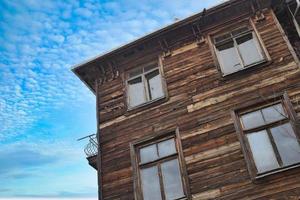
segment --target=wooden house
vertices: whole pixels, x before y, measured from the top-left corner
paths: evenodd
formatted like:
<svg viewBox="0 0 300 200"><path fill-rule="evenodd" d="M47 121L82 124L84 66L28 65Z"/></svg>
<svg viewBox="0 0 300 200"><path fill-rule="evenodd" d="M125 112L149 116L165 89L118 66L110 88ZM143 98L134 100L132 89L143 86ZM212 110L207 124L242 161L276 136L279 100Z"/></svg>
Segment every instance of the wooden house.
<svg viewBox="0 0 300 200"><path fill-rule="evenodd" d="M72 71L92 90L97 100L97 151L88 156L89 164L98 170L99 199L109 200L116 199L128 200L221 199L300 199L300 95L299 30L299 0L290 1L252 0L230 0L161 29L114 50L75 66Z"/></svg>

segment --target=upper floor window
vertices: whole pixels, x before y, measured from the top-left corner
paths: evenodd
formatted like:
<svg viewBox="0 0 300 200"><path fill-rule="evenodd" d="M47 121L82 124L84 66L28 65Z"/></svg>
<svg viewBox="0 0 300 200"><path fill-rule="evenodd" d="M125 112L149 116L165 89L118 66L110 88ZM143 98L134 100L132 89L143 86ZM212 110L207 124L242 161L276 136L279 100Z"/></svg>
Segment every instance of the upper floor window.
<svg viewBox="0 0 300 200"><path fill-rule="evenodd" d="M243 27L221 35L214 37L214 42L216 55L223 75L227 75L244 69L251 66L258 64L265 61L265 57L260 45L255 34L255 32L247 27Z"/></svg>
<svg viewBox="0 0 300 200"><path fill-rule="evenodd" d="M134 146L135 156L136 173L138 178L136 181L138 190L137 193L138 199L149 200L170 200L181 199L187 197L187 194L185 188L185 182L183 176L183 170L182 166L180 162L180 157L176 143L176 137L169 137L141 145Z"/></svg>
<svg viewBox="0 0 300 200"><path fill-rule="evenodd" d="M162 82L162 80L159 66L156 64L153 64L142 67L133 70L128 73L127 85L128 107L130 108L138 106L143 104L149 102L165 97L165 94Z"/></svg>
<svg viewBox="0 0 300 200"><path fill-rule="evenodd" d="M294 122L289 115L283 101L276 101L271 104L256 108L246 112L242 112L238 114L238 122L241 129L239 133L242 134L242 145L244 146L245 152L250 161L250 166L256 177L261 175L280 170L300 164L300 149L299 138L297 134L296 129L294 126Z"/></svg>

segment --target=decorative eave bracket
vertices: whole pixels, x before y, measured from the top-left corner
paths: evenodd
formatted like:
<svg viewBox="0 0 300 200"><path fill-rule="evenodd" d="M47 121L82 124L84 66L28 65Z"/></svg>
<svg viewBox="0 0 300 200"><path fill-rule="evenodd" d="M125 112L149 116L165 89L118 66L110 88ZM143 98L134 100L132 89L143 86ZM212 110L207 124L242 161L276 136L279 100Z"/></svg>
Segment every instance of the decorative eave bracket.
<svg viewBox="0 0 300 200"><path fill-rule="evenodd" d="M99 82L100 85L105 84L103 83L108 82L114 80L120 76L120 73L117 66L116 66L115 62L111 61L109 62L108 62L103 65L98 65L97 67L100 73Z"/></svg>
<svg viewBox="0 0 300 200"><path fill-rule="evenodd" d="M259 1L255 0L251 0L251 5L252 11L255 16L255 19L257 23L262 21L265 20L265 16L264 15Z"/></svg>
<svg viewBox="0 0 300 200"><path fill-rule="evenodd" d="M172 54L169 46L166 40L167 39L161 39L160 41L159 39L159 44L163 53L163 57L167 57L172 55L170 54Z"/></svg>
<svg viewBox="0 0 300 200"><path fill-rule="evenodd" d="M200 27L204 25L202 24L205 24L206 13L206 9L204 8L202 12L202 14L196 23L192 24L192 30L193 34L196 39L197 46L198 45L199 45L203 43L205 43L205 37Z"/></svg>
<svg viewBox="0 0 300 200"><path fill-rule="evenodd" d="M201 30L200 27L200 25L198 24L193 24L192 27L193 34L196 39L197 46L198 45L199 45L203 43L205 43L205 39L204 35Z"/></svg>

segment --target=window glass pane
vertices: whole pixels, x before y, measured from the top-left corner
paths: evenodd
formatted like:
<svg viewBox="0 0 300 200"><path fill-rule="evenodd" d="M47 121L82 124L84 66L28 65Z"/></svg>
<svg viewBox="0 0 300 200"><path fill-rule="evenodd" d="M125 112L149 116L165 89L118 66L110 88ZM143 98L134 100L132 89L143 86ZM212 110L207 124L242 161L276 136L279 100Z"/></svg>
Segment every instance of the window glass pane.
<svg viewBox="0 0 300 200"><path fill-rule="evenodd" d="M146 168L141 170L141 176L142 188L144 200L160 200L162 199L161 196L160 186L158 174L157 166L153 166L155 167Z"/></svg>
<svg viewBox="0 0 300 200"><path fill-rule="evenodd" d="M150 94L150 99L154 99L165 96L164 95L164 94L162 86L161 77L159 73L159 70L156 70L152 72L146 75L146 76L148 87Z"/></svg>
<svg viewBox="0 0 300 200"><path fill-rule="evenodd" d="M152 144L154 145L150 145L140 149L140 155L141 163L145 163L158 159L157 151L156 146L156 144Z"/></svg>
<svg viewBox="0 0 300 200"><path fill-rule="evenodd" d="M158 67L156 66L158 65L149 65L145 67L144 68L144 72L150 71L151 70Z"/></svg>
<svg viewBox="0 0 300 200"><path fill-rule="evenodd" d="M294 164L300 162L300 146L296 136L289 122L285 124L271 129L272 135L274 139L281 158L283 162L284 165L289 165Z"/></svg>
<svg viewBox="0 0 300 200"><path fill-rule="evenodd" d="M264 125L264 121L263 119L260 111L256 111L254 112L250 112L252 113L245 114L241 116L241 119L243 126L244 129L249 129L254 128L259 126Z"/></svg>
<svg viewBox="0 0 300 200"><path fill-rule="evenodd" d="M216 44L231 38L231 37L230 33L226 33L226 34L216 37L215 36L215 40L214 38Z"/></svg>
<svg viewBox="0 0 300 200"><path fill-rule="evenodd" d="M172 200L177 199L184 196L184 192L183 192L181 175L180 173L178 160L176 159L161 164L162 173L163 177L163 181L166 198L168 200Z"/></svg>
<svg viewBox="0 0 300 200"><path fill-rule="evenodd" d="M146 101L144 91L144 87L142 82L142 78L140 77L137 78L129 81L128 82L128 89L129 103L131 107L136 106L145 102Z"/></svg>
<svg viewBox="0 0 300 200"><path fill-rule="evenodd" d="M234 30L231 32L233 36L236 36L242 33L244 33L250 30L249 29L248 27L244 27Z"/></svg>
<svg viewBox="0 0 300 200"><path fill-rule="evenodd" d="M286 118L286 114L284 112L283 108L281 104L275 104L277 105L273 105L269 107L262 109L262 112L267 123L275 122L276 121Z"/></svg>
<svg viewBox="0 0 300 200"><path fill-rule="evenodd" d="M242 65L240 63L236 49L235 49L233 41L231 41L227 43L219 46L217 46L217 51L218 49L217 55L222 71L225 74L229 74L237 71L241 69L242 69Z"/></svg>
<svg viewBox="0 0 300 200"><path fill-rule="evenodd" d="M259 48L256 43L253 37L252 33L250 33L246 35L237 39L236 40L238 45L239 51L244 62L245 67L246 66L260 61L263 60L263 57L258 49Z"/></svg>
<svg viewBox="0 0 300 200"><path fill-rule="evenodd" d="M247 135L247 136L253 156L256 166L257 169L259 173L265 172L279 167L277 160L268 136L266 131L265 130L257 132L248 134Z"/></svg>
<svg viewBox="0 0 300 200"><path fill-rule="evenodd" d="M158 142L159 157L163 157L176 153L175 143L173 138L159 143Z"/></svg>

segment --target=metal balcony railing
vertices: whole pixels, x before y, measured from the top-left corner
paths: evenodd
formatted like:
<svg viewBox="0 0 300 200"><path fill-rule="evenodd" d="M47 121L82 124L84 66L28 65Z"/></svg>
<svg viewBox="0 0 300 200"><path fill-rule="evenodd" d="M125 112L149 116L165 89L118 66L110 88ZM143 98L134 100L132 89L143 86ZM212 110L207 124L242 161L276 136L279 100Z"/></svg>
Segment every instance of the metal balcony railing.
<svg viewBox="0 0 300 200"><path fill-rule="evenodd" d="M98 144L96 134L91 134L93 135L89 135L79 139L78 140L88 139L88 144L85 146L84 151L87 157L88 158L94 156L98 154Z"/></svg>

